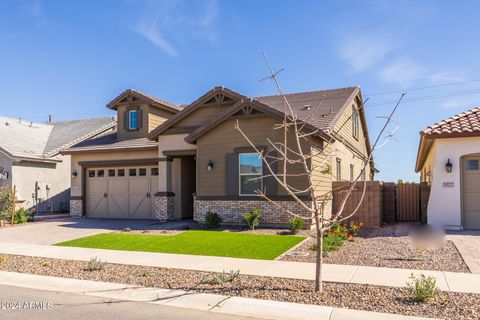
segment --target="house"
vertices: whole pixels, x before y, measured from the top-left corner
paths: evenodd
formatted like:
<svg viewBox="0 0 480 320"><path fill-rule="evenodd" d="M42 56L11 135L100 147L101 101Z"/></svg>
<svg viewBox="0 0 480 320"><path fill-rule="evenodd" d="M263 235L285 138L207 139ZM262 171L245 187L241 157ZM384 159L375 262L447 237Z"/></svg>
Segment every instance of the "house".
<svg viewBox="0 0 480 320"><path fill-rule="evenodd" d="M113 129L117 122L111 117L56 122L40 123L4 117L0 117L0 186L16 186L16 194L18 205L27 208L36 208L39 212L52 211L67 211L70 192L70 156L60 155L61 151L77 143Z"/></svg>
<svg viewBox="0 0 480 320"><path fill-rule="evenodd" d="M86 141L70 148L63 153L72 155L72 169L78 171L78 176L72 178L71 214L93 217L173 219L193 219L199 222L204 222L206 211L213 211L221 215L225 223L241 223L244 213L256 207L262 208L262 223L270 225L285 225L291 217L258 196L254 191L261 187L270 198L296 210L302 210L271 177L256 180L266 169L254 151L233 125L237 119L256 146L269 152L267 137L277 142L284 138L281 131L272 129L283 117L283 97L278 95L250 98L223 87L215 87L187 106L180 107L134 90L126 90L106 106L117 111L118 123L118 132ZM290 94L286 95L298 115L305 123L305 130L312 133L302 144L305 151L325 148L330 157L315 157L309 165L316 167L314 181L318 190L331 191L333 180L350 180L360 174L363 162L371 152L360 88L352 87L339 89ZM300 189L306 185L305 177L291 177L289 182ZM373 161L369 161L365 180L373 179L374 169ZM289 165L292 172L299 170L298 165Z"/></svg>
<svg viewBox="0 0 480 320"><path fill-rule="evenodd" d="M448 229L480 229L480 109L478 107L433 124L420 132L420 140L416 163L416 171L421 173L420 180L431 184L431 188L427 211L429 224Z"/></svg>

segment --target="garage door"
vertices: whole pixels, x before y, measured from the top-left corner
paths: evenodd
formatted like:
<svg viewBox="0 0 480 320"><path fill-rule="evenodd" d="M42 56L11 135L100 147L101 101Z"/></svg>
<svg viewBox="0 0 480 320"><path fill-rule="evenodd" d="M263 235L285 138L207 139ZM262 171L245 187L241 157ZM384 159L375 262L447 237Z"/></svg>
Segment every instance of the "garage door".
<svg viewBox="0 0 480 320"><path fill-rule="evenodd" d="M480 229L480 154L479 156L465 157L463 160L463 223L465 229Z"/></svg>
<svg viewBox="0 0 480 320"><path fill-rule="evenodd" d="M87 169L86 198L86 211L88 217L97 218L150 219L154 218L154 194L158 189L158 168L154 167L127 167L125 168L91 168Z"/></svg>

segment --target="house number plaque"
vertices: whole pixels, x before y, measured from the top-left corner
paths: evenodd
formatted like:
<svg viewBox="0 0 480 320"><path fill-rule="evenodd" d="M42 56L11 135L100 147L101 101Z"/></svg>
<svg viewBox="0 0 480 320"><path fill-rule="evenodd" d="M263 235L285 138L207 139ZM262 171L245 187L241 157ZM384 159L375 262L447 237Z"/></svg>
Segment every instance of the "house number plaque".
<svg viewBox="0 0 480 320"><path fill-rule="evenodd" d="M454 186L454 182L443 182L443 188L453 188Z"/></svg>

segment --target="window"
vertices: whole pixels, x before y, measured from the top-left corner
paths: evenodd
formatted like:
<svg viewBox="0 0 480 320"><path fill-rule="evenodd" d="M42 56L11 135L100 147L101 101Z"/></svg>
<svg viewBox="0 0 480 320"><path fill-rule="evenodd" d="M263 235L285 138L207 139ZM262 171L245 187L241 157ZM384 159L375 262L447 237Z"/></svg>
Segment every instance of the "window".
<svg viewBox="0 0 480 320"><path fill-rule="evenodd" d="M151 176L158 176L159 174L158 168L151 168Z"/></svg>
<svg viewBox="0 0 480 320"><path fill-rule="evenodd" d="M115 177L115 169L109 169L108 172L108 176L111 177Z"/></svg>
<svg viewBox="0 0 480 320"><path fill-rule="evenodd" d="M262 183L261 179L262 173L262 159L255 153L244 153L239 155L239 181L240 195L256 195L256 190L262 189Z"/></svg>
<svg viewBox="0 0 480 320"><path fill-rule="evenodd" d="M140 168L139 171L139 176L146 176L147 174L147 169L145 168Z"/></svg>
<svg viewBox="0 0 480 320"><path fill-rule="evenodd" d="M354 181L355 177L354 179L354 165L352 164L350 164L350 181Z"/></svg>
<svg viewBox="0 0 480 320"><path fill-rule="evenodd" d="M137 129L137 111L135 110L131 111L129 111L129 117L128 122L129 120L129 128L130 130Z"/></svg>
<svg viewBox="0 0 480 320"><path fill-rule="evenodd" d="M336 175L337 181L341 181L341 159L337 158L336 161Z"/></svg>
<svg viewBox="0 0 480 320"><path fill-rule="evenodd" d="M475 171L479 170L479 160L477 159L474 159L470 160L465 160L465 170L468 171Z"/></svg>
<svg viewBox="0 0 480 320"><path fill-rule="evenodd" d="M88 173L88 177L90 178L94 178L95 176L95 170L89 170Z"/></svg>
<svg viewBox="0 0 480 320"><path fill-rule="evenodd" d="M129 169L129 176L133 177L131 176L137 176L137 170L135 169Z"/></svg>
<svg viewBox="0 0 480 320"><path fill-rule="evenodd" d="M365 169L363 169L361 175L360 179L362 180L360 181L365 181L366 179Z"/></svg>
<svg viewBox="0 0 480 320"><path fill-rule="evenodd" d="M118 169L117 174L118 177L124 177L125 175L125 169Z"/></svg>
<svg viewBox="0 0 480 320"><path fill-rule="evenodd" d="M358 111L355 106L353 106L352 111L352 134L354 138L358 139L359 135L359 115Z"/></svg>
<svg viewBox="0 0 480 320"><path fill-rule="evenodd" d="M98 170L97 173L97 177L104 177L104 172L105 174L104 170Z"/></svg>

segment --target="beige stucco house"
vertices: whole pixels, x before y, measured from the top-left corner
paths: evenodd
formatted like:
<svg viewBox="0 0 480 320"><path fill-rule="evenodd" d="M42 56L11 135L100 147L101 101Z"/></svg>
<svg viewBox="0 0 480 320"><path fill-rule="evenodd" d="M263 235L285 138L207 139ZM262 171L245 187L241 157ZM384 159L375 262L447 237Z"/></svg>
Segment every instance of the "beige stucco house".
<svg viewBox="0 0 480 320"><path fill-rule="evenodd" d="M70 194L70 184L71 166L70 156L60 154L61 151L75 144L98 135L112 130L116 126L116 121L110 117L76 120L57 122L40 123L5 117L0 117L0 186L16 187L16 198L19 205L26 208L36 208L39 212L68 210L68 205Z"/></svg>
<svg viewBox="0 0 480 320"><path fill-rule="evenodd" d="M480 229L480 108L475 108L434 124L420 132L420 140L416 164L416 172L421 172L421 181L431 183L431 188L427 211L429 224L448 229Z"/></svg>
<svg viewBox="0 0 480 320"><path fill-rule="evenodd" d="M269 152L267 138L279 142L283 134L273 126L283 119L283 100L280 95L250 98L223 87L215 87L187 106L180 107L134 90L127 90L107 105L118 113L118 132L77 144L63 153L72 155L72 167L78 174L72 178L71 214L93 217L166 219L181 219L190 218L203 223L206 211L214 211L221 215L225 223L241 223L244 213L256 207L263 209L262 223L273 225L287 224L290 217L260 198L255 192L259 187L266 191L270 198L296 210L301 210L272 178L254 179L262 174L266 169L247 142L233 126L237 120L256 146ZM314 180L318 189L324 191L332 190L332 180L350 180L360 174L363 162L371 152L360 89L356 87L289 94L286 96L298 115L305 123L305 130L313 133L303 143L303 148L326 149L329 158L315 157L309 165L316 166ZM305 177L291 177L291 183L300 189L306 185ZM373 179L374 167L370 160L364 179ZM292 172L299 169L291 165Z"/></svg>

